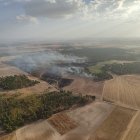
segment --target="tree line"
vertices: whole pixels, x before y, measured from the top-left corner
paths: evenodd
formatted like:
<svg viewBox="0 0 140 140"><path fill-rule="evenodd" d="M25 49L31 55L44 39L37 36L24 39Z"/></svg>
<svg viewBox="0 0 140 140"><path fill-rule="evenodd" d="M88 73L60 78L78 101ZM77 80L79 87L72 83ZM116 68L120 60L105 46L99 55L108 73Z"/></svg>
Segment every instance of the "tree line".
<svg viewBox="0 0 140 140"><path fill-rule="evenodd" d="M11 90L18 89L31 86L35 86L34 85L39 83L39 81L33 80L28 79L28 77L24 75L16 75L12 76L0 77L0 88L6 90Z"/></svg>

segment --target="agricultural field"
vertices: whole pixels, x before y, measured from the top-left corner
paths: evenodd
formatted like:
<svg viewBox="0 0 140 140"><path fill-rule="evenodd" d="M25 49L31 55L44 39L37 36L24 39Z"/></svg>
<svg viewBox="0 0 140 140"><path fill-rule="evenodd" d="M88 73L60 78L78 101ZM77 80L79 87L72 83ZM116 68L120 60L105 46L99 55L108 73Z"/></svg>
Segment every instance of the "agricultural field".
<svg viewBox="0 0 140 140"><path fill-rule="evenodd" d="M10 134L5 136L0 137L0 140L57 140L60 136L58 132L57 134L57 132L47 121L47 120L43 121L39 121L35 123L28 125L25 126L19 129L13 133Z"/></svg>
<svg viewBox="0 0 140 140"><path fill-rule="evenodd" d="M114 78L108 81L106 81L104 86L103 93L103 100L115 103L116 104L122 106L124 106L132 108L140 109L140 80L140 76L138 75L125 75L123 76L114 76Z"/></svg>
<svg viewBox="0 0 140 140"><path fill-rule="evenodd" d="M121 140L139 140L140 138L140 112L138 112L134 118L134 119L131 124L130 123L129 129L126 134L125 136L124 134L124 138L123 136Z"/></svg>
<svg viewBox="0 0 140 140"><path fill-rule="evenodd" d="M73 106L77 107L79 106L83 106L94 101L96 97L92 96L84 96L72 95L72 93L63 91L60 92L52 92L48 93L48 92L45 93L40 95L36 95L28 96L24 98L18 98L13 96L8 98L4 96L0 96L0 124L3 131L9 133L7 132L12 132L20 127L26 125L24 124L29 123L42 119L47 119L53 115L53 114L58 113L62 111L67 110L73 107ZM64 117L63 117L65 121L65 117L67 122L69 121L67 117L65 115ZM73 122L72 128L74 126L75 126ZM53 123L54 121L52 120L51 122Z"/></svg>
<svg viewBox="0 0 140 140"><path fill-rule="evenodd" d="M91 134L95 132L95 131L103 122L109 115L112 111L113 111L114 107L113 105L101 102L95 102L97 103L93 103L80 108L75 109L68 112L68 116L73 119L73 120L79 124L76 128L63 136L64 139L67 140L87 140L87 139Z"/></svg>
<svg viewBox="0 0 140 140"><path fill-rule="evenodd" d="M92 80L87 78L79 77L76 76L74 77L75 76L71 77L73 80L73 82L69 85L64 87L63 90L70 91L74 92L73 93L85 95L93 95L97 97L95 98L100 98L102 94L104 83L103 81L97 82L96 82Z"/></svg>
<svg viewBox="0 0 140 140"><path fill-rule="evenodd" d="M59 137L60 136L58 132L57 134L57 132L47 121L46 119L45 121L41 121L34 123L30 125L28 125L22 128L17 130L16 133L16 137L17 139L15 140L57 140Z"/></svg>
<svg viewBox="0 0 140 140"><path fill-rule="evenodd" d="M88 137L99 127L115 108L115 106L110 104L98 102L94 103L93 103L80 107L70 110L65 111L59 114L56 114L51 117L50 118L45 120L41 120L25 126L16 130L15 133L12 133L3 137L0 137L0 140L48 140L87 140L87 136ZM12 139L15 138L16 136L16 139Z"/></svg>
<svg viewBox="0 0 140 140"><path fill-rule="evenodd" d="M52 115L53 116L48 119L44 120L40 120L31 124L25 126L16 130L15 132L5 136L1 137L0 136L0 140L54 140L139 140L139 134L140 128L139 130L140 115L137 111L130 109L117 106L108 103L102 102L96 102L84 106L69 110L64 111L60 113Z"/></svg>
<svg viewBox="0 0 140 140"><path fill-rule="evenodd" d="M1 135L0 140L139 140L140 137L139 132L140 113L135 110L140 110L140 94L139 96L140 88L139 84L140 82L140 76L136 75L128 75L118 76L110 68L104 66L126 66L136 64L137 60L134 54L130 56L130 52L124 49L114 48L72 48L68 49L62 48L59 51L57 49L50 55L43 47L41 52L37 53L37 50L32 47L30 51L35 50L33 58L31 54L21 57L17 56L1 57L0 60L0 77L9 77L25 75L27 80L34 81L39 81L35 85L24 87L10 89L8 90L1 87L0 94L1 94L0 99L0 133ZM48 80L52 76L58 82L60 77L61 78L71 79L71 83L64 80L64 87L63 85L59 88L41 78L45 73ZM15 61L15 65L11 65L10 60ZM1 83L5 85L10 80L7 80ZM19 83L20 80L9 84L11 87L15 82ZM28 52L25 47L24 53ZM130 70L134 70L132 66ZM58 51L58 53L54 52Z"/></svg>
<svg viewBox="0 0 140 140"><path fill-rule="evenodd" d="M128 109L120 107L116 107L108 117L101 125L96 131L93 135L94 136L90 136L89 140L120 140L124 133L127 128L128 125L132 118L135 113L135 111L133 110Z"/></svg>
<svg viewBox="0 0 140 140"><path fill-rule="evenodd" d="M63 113L59 113L55 115L54 115L50 118L48 120L51 125L55 128L56 128L57 131L62 135L73 129L77 127L78 124L70 118L67 114Z"/></svg>

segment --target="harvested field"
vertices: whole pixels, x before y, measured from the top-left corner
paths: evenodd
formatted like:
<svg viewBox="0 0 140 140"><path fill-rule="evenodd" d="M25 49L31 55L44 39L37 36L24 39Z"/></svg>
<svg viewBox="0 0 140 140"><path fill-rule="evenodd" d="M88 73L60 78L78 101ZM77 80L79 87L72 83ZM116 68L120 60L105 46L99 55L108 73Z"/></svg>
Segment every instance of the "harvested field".
<svg viewBox="0 0 140 140"><path fill-rule="evenodd" d="M70 77L75 80L70 84L70 85L63 88L65 90L71 91L75 93L80 93L84 95L94 95L98 98L99 98L101 97L103 88L104 82L95 82L91 79L84 78L80 77Z"/></svg>
<svg viewBox="0 0 140 140"><path fill-rule="evenodd" d="M78 127L68 133L63 136L63 140L87 140L87 139L91 134L92 133L101 125L103 121L107 118L114 108L114 106L110 104L98 102L94 103L93 103L80 108L78 108L69 112L68 113L69 116L79 124Z"/></svg>
<svg viewBox="0 0 140 140"><path fill-rule="evenodd" d="M67 117L69 116L63 113L59 113L55 115L54 115L50 118L48 120L51 125L62 135L73 129L77 127L77 125L75 121L74 121L69 117Z"/></svg>
<svg viewBox="0 0 140 140"><path fill-rule="evenodd" d="M51 127L47 121L40 121L42 122L37 122L30 125L28 125L16 131L17 140L58 140L59 136L59 134Z"/></svg>
<svg viewBox="0 0 140 140"><path fill-rule="evenodd" d="M132 122L132 124L130 124L129 129L127 133L121 140L140 140L140 112L138 112L138 113Z"/></svg>
<svg viewBox="0 0 140 140"><path fill-rule="evenodd" d="M132 118L135 113L135 111L133 110L128 109L120 107L116 107L113 111L108 117L101 125L96 131L89 139L90 140L120 140L126 130L128 125Z"/></svg>
<svg viewBox="0 0 140 140"><path fill-rule="evenodd" d="M115 103L119 105L133 108L140 109L140 80L140 76L136 75L126 75L124 76L115 76L112 80L106 81L104 86L103 93L103 100L110 101Z"/></svg>

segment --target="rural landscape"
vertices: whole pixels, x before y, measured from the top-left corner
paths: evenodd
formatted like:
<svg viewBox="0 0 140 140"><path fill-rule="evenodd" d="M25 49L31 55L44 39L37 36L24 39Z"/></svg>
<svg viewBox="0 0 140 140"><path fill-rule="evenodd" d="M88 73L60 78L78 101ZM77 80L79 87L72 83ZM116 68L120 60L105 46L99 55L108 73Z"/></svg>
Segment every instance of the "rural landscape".
<svg viewBox="0 0 140 140"><path fill-rule="evenodd" d="M0 0L0 140L140 140L140 0Z"/></svg>
<svg viewBox="0 0 140 140"><path fill-rule="evenodd" d="M48 140L123 140L139 140L140 128L139 130L140 120L140 98L139 94L140 88L140 55L139 48L111 47L82 46L76 46L68 47L64 44L43 44L45 43L27 45L26 42L17 46L14 44L11 53L6 54L8 48L4 47L1 47L0 66L0 125L0 140L37 140L41 139Z"/></svg>

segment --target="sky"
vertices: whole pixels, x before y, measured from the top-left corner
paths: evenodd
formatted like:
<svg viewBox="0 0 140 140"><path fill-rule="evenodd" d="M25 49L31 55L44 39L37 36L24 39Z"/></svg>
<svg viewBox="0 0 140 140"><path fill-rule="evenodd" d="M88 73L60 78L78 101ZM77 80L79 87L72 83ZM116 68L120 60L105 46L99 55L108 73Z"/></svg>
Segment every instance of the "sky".
<svg viewBox="0 0 140 140"><path fill-rule="evenodd" d="M140 0L0 0L0 41L19 40L41 40L39 39L46 40L62 40L90 38L140 38Z"/></svg>

